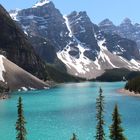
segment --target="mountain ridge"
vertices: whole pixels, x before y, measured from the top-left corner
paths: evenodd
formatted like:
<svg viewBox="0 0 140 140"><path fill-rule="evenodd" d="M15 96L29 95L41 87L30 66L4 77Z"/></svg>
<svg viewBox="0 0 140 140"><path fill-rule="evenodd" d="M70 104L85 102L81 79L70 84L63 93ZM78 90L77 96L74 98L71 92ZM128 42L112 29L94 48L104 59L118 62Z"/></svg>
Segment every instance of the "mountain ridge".
<svg viewBox="0 0 140 140"><path fill-rule="evenodd" d="M140 54L138 50L136 42L123 37L119 35L110 33L106 33L101 27L93 23L88 16L86 12L73 12L67 16L63 16L59 10L55 8L55 5L51 2L42 5L34 8L30 8L22 10L16 15L17 22L30 39L31 40L35 40L36 37L41 38L38 42L38 48L43 51L43 48L47 48L45 49L44 54L49 50L50 54L49 57L54 55L54 59L51 62L52 63L55 63L55 59L60 60L65 64L68 73L72 75L89 79L95 78L103 73L104 73L105 69L119 68L123 67L132 70L139 70L140 66ZM50 63L47 59L44 59L43 54L39 54L41 58L48 63ZM36 51L36 42L32 44ZM50 41L51 47L48 49L48 43ZM51 53L50 48L53 50Z"/></svg>
<svg viewBox="0 0 140 140"><path fill-rule="evenodd" d="M140 48L140 24L138 23L134 23L130 20L132 19L126 18L118 25L115 25L112 21L108 20L113 23L110 25L108 24L107 26L107 22L108 22L106 19L102 21L98 24L102 31L104 31L106 33L116 34L121 36L121 37L129 39L135 41L137 44L138 48Z"/></svg>

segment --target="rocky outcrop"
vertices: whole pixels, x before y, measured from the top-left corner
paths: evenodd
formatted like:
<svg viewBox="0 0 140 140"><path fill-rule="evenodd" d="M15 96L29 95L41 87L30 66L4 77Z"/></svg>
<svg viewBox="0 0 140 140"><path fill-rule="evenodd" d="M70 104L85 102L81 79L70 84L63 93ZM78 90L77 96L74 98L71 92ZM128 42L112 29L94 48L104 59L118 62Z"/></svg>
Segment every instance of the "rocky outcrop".
<svg viewBox="0 0 140 140"><path fill-rule="evenodd" d="M19 66L23 68L29 72L41 78L44 78L45 76L45 66L43 62L38 56L35 52L33 48L29 42L27 38L23 32L11 18L4 8L0 5L0 32L1 30L0 39L0 53L4 55L10 60Z"/></svg>
<svg viewBox="0 0 140 140"><path fill-rule="evenodd" d="M64 21L63 16L58 9L57 10L52 2L50 2L40 6L34 7L27 9L22 10L18 12L17 18L18 22L24 30L28 36L32 39L34 39L34 37L41 37L45 39L47 39L52 43L52 46L55 46L56 51L57 51L64 48L66 45L69 38L68 34L68 30L65 24L65 19ZM44 45L47 40L45 41L44 39ZM46 45L47 47L47 44Z"/></svg>
<svg viewBox="0 0 140 140"><path fill-rule="evenodd" d="M108 19L104 19L103 21L99 23L99 25L100 29L104 31L106 33L112 33L115 29L116 31L116 28L112 21L111 21Z"/></svg>

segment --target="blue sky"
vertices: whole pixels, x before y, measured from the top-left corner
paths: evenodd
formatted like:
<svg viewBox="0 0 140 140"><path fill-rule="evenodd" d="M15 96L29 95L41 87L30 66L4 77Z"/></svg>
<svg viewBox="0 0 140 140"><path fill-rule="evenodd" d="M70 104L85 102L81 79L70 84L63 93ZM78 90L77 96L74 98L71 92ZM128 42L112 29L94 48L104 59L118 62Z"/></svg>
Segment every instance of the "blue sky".
<svg viewBox="0 0 140 140"><path fill-rule="evenodd" d="M115 24L119 24L125 17L129 17L134 23L136 22L140 23L140 0L52 0L57 8L64 14L68 14L72 11L74 10L79 11L87 11L87 12L91 19L94 23L98 23L104 19L107 18L111 19ZM23 8L27 8L32 6L33 4L37 2L37 0L0 0L0 3L8 10L18 8L22 9Z"/></svg>

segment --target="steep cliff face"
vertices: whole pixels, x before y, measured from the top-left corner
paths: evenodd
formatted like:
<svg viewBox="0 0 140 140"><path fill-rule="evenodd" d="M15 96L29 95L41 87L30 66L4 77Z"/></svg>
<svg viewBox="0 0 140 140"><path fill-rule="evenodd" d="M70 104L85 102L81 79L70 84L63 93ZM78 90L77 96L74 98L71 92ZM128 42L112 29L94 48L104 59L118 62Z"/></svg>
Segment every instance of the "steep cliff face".
<svg viewBox="0 0 140 140"><path fill-rule="evenodd" d="M57 50L61 50L60 49L65 47L69 38L68 34L68 30L65 24L65 19L64 21L63 16L58 9L57 10L52 2L48 2L41 6L34 6L31 8L22 10L18 12L17 19L22 27L29 36L36 37L34 36L46 38L53 44L51 45L55 46L56 51Z"/></svg>
<svg viewBox="0 0 140 140"><path fill-rule="evenodd" d="M75 11L73 12L69 15L66 17L65 18L68 23L67 22L67 26L70 30L73 37L74 37L76 41L88 49L86 51L85 49L84 55L93 60L95 60L95 56L96 58L98 54L96 53L101 49L98 46L97 41L95 37L95 33L96 27L91 21L89 17L88 17L86 12L77 12Z"/></svg>
<svg viewBox="0 0 140 140"><path fill-rule="evenodd" d="M99 23L99 26L101 30L104 30L104 32L109 33L110 33L115 30L116 30L116 26L114 25L112 21L111 22L108 18L106 19L105 19Z"/></svg>
<svg viewBox="0 0 140 140"><path fill-rule="evenodd" d="M23 68L29 72L41 78L43 78L45 73L45 66L42 61L35 52L28 40L24 33L22 31L15 23L11 18L4 8L0 5L0 32L1 30L0 39L0 50L1 54L5 55L7 58L19 66Z"/></svg>

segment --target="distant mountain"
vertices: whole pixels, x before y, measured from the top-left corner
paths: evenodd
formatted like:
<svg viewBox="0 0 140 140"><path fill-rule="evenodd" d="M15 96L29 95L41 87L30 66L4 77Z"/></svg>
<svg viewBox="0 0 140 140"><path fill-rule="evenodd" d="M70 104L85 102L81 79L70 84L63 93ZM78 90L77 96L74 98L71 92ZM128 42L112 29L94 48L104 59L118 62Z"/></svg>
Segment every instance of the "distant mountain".
<svg viewBox="0 0 140 140"><path fill-rule="evenodd" d="M7 91L12 90L12 91L15 90L25 90L42 89L47 88L50 86L29 73L18 66L12 62L10 61L2 55L0 55L0 89L4 89L5 91L7 88Z"/></svg>
<svg viewBox="0 0 140 140"><path fill-rule="evenodd" d="M104 19L104 20L100 22L98 26L100 27L100 29L106 33L110 33L109 34L116 30L116 27L113 23L113 22L108 19Z"/></svg>
<svg viewBox="0 0 140 140"><path fill-rule="evenodd" d="M129 39L125 38L118 34L111 32L117 28L112 22L107 19L105 20L98 26L92 23L86 12L77 12L75 11L70 14L66 16L62 15L59 10L55 8L53 2L46 0L41 0L32 7L27 9L25 9L18 11L10 11L11 16L22 29L26 35L29 39L35 50L42 59L48 63L55 64L59 61L63 62L64 65L59 66L59 68L66 67L66 71L70 74L88 79L96 78L97 77L104 73L106 69L122 68L126 68L132 70L140 70L140 54L136 42Z"/></svg>
<svg viewBox="0 0 140 140"><path fill-rule="evenodd" d="M140 24L137 23L133 24L131 20L129 18L125 18L119 26L115 26L109 19L107 19L104 20L100 23L99 24L100 29L106 33L115 34L117 34L124 38L130 39L131 40L136 41L137 44L140 49Z"/></svg>

